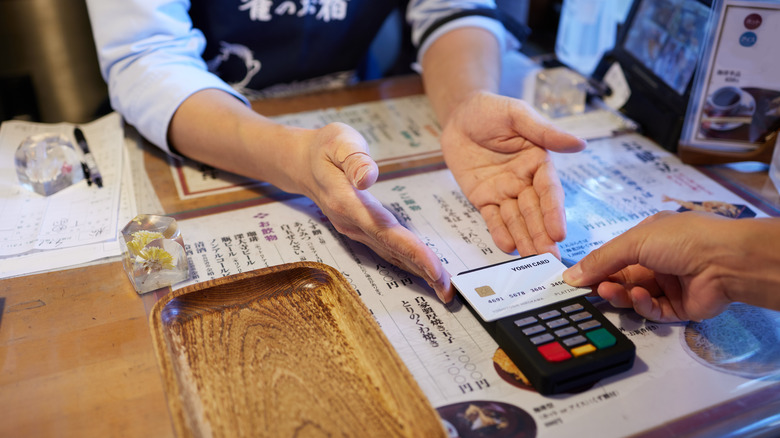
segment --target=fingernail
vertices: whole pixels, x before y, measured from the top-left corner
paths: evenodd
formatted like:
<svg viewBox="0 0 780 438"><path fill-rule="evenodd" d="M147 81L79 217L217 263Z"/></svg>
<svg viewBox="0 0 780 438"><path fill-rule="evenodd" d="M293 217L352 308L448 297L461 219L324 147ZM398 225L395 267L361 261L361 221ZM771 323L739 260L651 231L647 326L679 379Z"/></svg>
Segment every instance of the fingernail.
<svg viewBox="0 0 780 438"><path fill-rule="evenodd" d="M430 266L423 266L423 269L426 275L430 281L437 282L440 278L440 274L439 276L437 271L432 270Z"/></svg>
<svg viewBox="0 0 780 438"><path fill-rule="evenodd" d="M367 165L362 165L355 173L354 184L356 187L360 187L363 181L369 170L369 166Z"/></svg>
<svg viewBox="0 0 780 438"><path fill-rule="evenodd" d="M563 278L566 283L572 286L579 286L581 281L582 276L582 272L581 268L579 264L576 264L571 267L565 270L562 275Z"/></svg>
<svg viewBox="0 0 780 438"><path fill-rule="evenodd" d="M435 282L430 281L429 279L425 279L426 282L428 286L432 289L433 289L437 296L441 301L444 301L443 295L443 291L440 290L440 288L437 288Z"/></svg>

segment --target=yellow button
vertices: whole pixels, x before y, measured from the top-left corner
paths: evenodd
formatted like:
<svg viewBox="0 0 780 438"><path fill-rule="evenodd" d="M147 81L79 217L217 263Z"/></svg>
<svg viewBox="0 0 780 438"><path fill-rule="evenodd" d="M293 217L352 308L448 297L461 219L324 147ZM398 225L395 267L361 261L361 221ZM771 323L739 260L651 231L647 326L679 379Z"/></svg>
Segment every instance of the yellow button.
<svg viewBox="0 0 780 438"><path fill-rule="evenodd" d="M598 350L591 344L586 344L572 349L571 352L575 357L581 356L595 351Z"/></svg>

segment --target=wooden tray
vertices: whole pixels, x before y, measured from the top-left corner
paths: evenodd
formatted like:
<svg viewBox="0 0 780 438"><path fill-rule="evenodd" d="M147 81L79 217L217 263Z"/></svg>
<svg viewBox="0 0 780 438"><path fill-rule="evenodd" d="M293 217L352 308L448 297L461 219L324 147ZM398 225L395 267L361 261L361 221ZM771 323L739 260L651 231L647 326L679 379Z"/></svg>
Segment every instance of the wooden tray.
<svg viewBox="0 0 780 438"><path fill-rule="evenodd" d="M446 433L438 416L356 293L337 270L321 263L301 262L262 269L193 285L171 293L155 304L150 317L150 325L174 426L178 436L265 436L270 437L319 436L445 437Z"/></svg>

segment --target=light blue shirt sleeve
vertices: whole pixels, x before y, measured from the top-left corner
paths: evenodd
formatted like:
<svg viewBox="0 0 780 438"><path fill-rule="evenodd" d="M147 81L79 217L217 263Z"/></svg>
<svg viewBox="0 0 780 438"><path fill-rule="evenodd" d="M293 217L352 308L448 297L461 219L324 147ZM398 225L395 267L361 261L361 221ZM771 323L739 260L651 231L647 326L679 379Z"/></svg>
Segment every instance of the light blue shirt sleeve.
<svg viewBox="0 0 780 438"><path fill-rule="evenodd" d="M190 4L188 0L87 0L101 72L108 85L110 101L113 109L117 111L147 139L167 152L171 152L167 139L168 128L173 115L182 102L194 93L204 89L219 89L231 94L249 104L247 99L214 74L210 73L202 57L206 42L202 33L193 27L188 12Z"/></svg>
<svg viewBox="0 0 780 438"><path fill-rule="evenodd" d="M206 89L220 89L249 104L247 99L208 69L202 57L206 44L205 37L198 29L194 29L189 14L190 0L87 0L88 8L102 74L107 83L112 108L117 111L148 140L170 154L167 136L169 125L174 113L183 102L194 93ZM413 40L418 46L422 36L430 26L447 16L464 9L495 6L493 0L410 0L407 16L413 30ZM482 27L493 33L506 50L520 46L496 19L479 16L466 16L449 22L434 31L419 50L418 60L436 38L455 28L466 26Z"/></svg>

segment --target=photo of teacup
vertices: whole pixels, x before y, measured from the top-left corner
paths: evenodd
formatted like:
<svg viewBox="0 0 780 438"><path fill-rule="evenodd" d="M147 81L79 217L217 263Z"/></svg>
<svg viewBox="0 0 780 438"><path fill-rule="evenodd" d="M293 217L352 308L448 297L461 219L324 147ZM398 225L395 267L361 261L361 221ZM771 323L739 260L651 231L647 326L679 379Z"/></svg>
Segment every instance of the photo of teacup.
<svg viewBox="0 0 780 438"><path fill-rule="evenodd" d="M724 86L714 91L709 98L713 113L712 115L725 116L734 115L738 113L742 107L740 103L742 99L742 91L740 88L733 86Z"/></svg>
<svg viewBox="0 0 780 438"><path fill-rule="evenodd" d="M741 126L747 127L751 124L753 113L755 109L755 100L751 95L739 87L731 85L727 85L718 88L709 95L707 99L702 120L702 129L710 131L730 131Z"/></svg>

